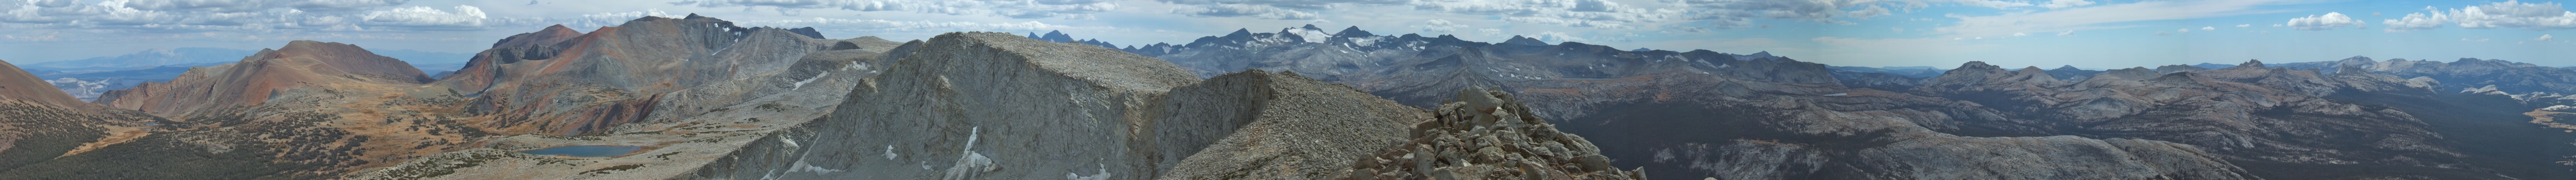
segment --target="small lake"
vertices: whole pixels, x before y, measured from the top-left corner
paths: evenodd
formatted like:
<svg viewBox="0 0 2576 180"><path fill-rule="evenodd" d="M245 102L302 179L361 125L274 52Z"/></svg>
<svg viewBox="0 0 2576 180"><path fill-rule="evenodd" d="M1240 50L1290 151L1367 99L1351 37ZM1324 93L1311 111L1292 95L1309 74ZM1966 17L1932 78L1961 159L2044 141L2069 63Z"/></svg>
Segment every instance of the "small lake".
<svg viewBox="0 0 2576 180"><path fill-rule="evenodd" d="M643 147L637 146L568 146L564 147L558 147L541 149L528 151L524 151L523 153L539 155L558 155L582 157L614 157L624 155L641 149Z"/></svg>

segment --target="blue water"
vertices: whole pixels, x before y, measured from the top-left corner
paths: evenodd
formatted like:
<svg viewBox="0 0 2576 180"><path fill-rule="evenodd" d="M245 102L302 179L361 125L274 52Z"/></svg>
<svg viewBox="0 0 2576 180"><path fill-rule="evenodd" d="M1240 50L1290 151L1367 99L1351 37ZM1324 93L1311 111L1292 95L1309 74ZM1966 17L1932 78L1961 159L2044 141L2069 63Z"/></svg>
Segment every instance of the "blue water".
<svg viewBox="0 0 2576 180"><path fill-rule="evenodd" d="M522 153L541 155L560 155L582 157L612 157L624 155L641 149L641 146L567 146L563 147L548 148L528 151Z"/></svg>

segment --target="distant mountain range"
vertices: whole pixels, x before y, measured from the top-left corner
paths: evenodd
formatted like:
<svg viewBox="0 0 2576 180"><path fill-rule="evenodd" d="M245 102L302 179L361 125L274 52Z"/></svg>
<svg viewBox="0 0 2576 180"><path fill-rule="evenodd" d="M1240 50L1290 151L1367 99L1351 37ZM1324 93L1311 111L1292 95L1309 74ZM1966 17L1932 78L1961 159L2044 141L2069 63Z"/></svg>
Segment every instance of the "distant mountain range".
<svg viewBox="0 0 2576 180"><path fill-rule="evenodd" d="M1500 42L1466 41L1450 35L1376 34L1353 26L1333 31L1309 25L1259 33L1245 29L1186 42L1123 46L1057 33L956 32L901 42L874 37L826 38L810 28L740 27L730 21L693 14L682 18L646 17L588 31L552 26L500 39L442 78L353 44L306 41L256 52L230 64L190 68L173 80L104 93L95 103L83 103L34 76L0 64L1 179L1054 179L1864 179L2572 179L2576 168L2576 125L2557 120L2576 117L2576 69L2485 59L2429 61L2359 57L2318 62L2173 65L2123 68L2011 67L1968 61L1954 67L1838 67L1762 52L1748 54L1627 48L1515 36Z"/></svg>

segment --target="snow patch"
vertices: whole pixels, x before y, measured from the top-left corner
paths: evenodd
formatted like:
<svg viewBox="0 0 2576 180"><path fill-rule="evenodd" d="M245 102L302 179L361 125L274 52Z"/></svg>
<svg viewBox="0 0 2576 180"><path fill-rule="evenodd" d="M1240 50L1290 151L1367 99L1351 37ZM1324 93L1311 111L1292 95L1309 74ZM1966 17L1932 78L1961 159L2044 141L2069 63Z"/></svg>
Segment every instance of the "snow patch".
<svg viewBox="0 0 2576 180"><path fill-rule="evenodd" d="M993 165L992 160L983 155L972 150L980 132L980 127L974 127L970 132L970 136L964 148L963 155L951 167L946 170L945 175L942 179L949 180L972 179L982 179L972 176L980 173L993 171L999 168Z"/></svg>
<svg viewBox="0 0 2576 180"><path fill-rule="evenodd" d="M812 77L793 83L791 90L801 89L801 85L802 86L806 84L823 78L831 74L828 72L824 72Z"/></svg>
<svg viewBox="0 0 2576 180"><path fill-rule="evenodd" d="M891 146L893 145L888 145L885 147L885 151L883 155L886 159L890 160L894 160L898 158L900 156L894 152L894 147Z"/></svg>
<svg viewBox="0 0 2576 180"><path fill-rule="evenodd" d="M1069 180L1107 180L1111 178L1112 174L1106 171L1105 164L1096 164L1104 167L1098 170L1097 174L1090 176L1083 176L1077 173L1068 173L1066 177Z"/></svg>

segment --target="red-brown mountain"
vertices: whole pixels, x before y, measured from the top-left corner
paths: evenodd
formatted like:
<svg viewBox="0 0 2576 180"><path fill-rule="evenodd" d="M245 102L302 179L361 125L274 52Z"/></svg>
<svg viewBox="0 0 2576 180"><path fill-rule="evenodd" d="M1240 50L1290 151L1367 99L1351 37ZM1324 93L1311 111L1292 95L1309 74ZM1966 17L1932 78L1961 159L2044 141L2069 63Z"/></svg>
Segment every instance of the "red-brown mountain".
<svg viewBox="0 0 2576 180"><path fill-rule="evenodd" d="M265 49L236 63L209 67L196 68L166 83L146 83L133 88L106 92L98 102L117 108L138 110L164 116L179 117L195 114L218 113L207 110L223 111L227 109L260 105L274 95L301 87L312 87L335 83L382 83L415 84L430 80L421 71L400 60L374 54L358 46L339 43L308 41L294 41L279 49Z"/></svg>

